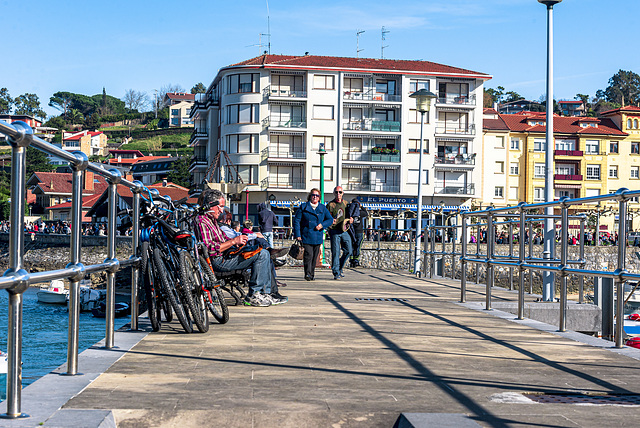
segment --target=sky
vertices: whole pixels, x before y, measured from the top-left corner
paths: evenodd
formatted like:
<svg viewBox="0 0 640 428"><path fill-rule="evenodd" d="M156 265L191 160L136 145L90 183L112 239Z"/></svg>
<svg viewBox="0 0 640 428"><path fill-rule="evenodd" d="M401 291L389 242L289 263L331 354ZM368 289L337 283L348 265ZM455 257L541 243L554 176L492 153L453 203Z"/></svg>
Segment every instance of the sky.
<svg viewBox="0 0 640 428"><path fill-rule="evenodd" d="M0 70L0 88L6 87L13 98L25 93L36 93L48 115L60 115L59 111L47 105L54 92L64 91L90 95L101 94L104 87L109 95L122 99L129 88L153 96L155 89L177 84L188 91L199 82L209 85L221 67L257 56L268 48L269 33L271 54L303 55L306 51L314 55L356 57L356 32L364 30L359 39L360 57L381 58L382 26L386 29L384 58L425 60L485 73L494 77L484 85L493 88L500 86L535 101L546 92L546 7L535 0L382 0L359 1L337 0L310 1L270 0L189 0L171 1L159 0L33 1L0 0L0 26L3 30ZM609 79L620 69L640 73L640 56L637 52L637 18L640 14L640 0L565 0L554 7L554 98L573 99L577 93L593 96L598 89L606 89Z"/></svg>

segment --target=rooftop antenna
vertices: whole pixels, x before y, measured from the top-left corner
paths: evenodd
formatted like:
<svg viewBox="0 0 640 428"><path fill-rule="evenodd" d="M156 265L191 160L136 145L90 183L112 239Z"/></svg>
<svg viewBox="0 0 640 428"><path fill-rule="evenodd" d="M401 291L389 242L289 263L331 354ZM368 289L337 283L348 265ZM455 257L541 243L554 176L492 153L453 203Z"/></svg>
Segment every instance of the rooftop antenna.
<svg viewBox="0 0 640 428"><path fill-rule="evenodd" d="M270 29L270 14L268 0L266 0L267 12L267 13L268 33L266 34L268 37L268 53L270 56L271 52L271 41L270 36L271 38Z"/></svg>
<svg viewBox="0 0 640 428"><path fill-rule="evenodd" d="M386 41L385 35L390 32L389 30L385 30L385 28L386 27L382 26L381 35L382 40L381 45L381 59L384 59L384 49L390 45L384 45L385 39Z"/></svg>
<svg viewBox="0 0 640 428"><path fill-rule="evenodd" d="M259 43L245 46L246 47L252 47L257 46L259 49L259 55L263 55L263 53L262 48L266 46L262 43L262 36L268 34L260 33L259 36ZM264 51L265 53L268 51Z"/></svg>
<svg viewBox="0 0 640 428"><path fill-rule="evenodd" d="M361 34L365 32L365 30L357 30L356 37L357 35L357 44L356 57L359 58L359 52L363 51L365 49L360 49L359 46L359 38Z"/></svg>

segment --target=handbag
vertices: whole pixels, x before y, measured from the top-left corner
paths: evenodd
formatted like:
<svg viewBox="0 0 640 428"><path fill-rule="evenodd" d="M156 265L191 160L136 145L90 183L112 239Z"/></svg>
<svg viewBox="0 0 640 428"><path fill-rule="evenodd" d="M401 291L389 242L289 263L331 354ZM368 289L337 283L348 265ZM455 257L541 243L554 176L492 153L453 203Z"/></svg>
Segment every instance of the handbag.
<svg viewBox="0 0 640 428"><path fill-rule="evenodd" d="M289 255L293 258L297 260L302 260L304 255L304 247L300 246L297 242L294 242L291 246L289 251Z"/></svg>

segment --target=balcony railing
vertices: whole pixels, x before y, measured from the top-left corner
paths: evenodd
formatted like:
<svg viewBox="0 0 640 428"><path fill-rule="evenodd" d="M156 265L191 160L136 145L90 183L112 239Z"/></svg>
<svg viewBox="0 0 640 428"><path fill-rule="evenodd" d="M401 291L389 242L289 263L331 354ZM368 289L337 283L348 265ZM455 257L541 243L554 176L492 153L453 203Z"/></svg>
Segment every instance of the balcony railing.
<svg viewBox="0 0 640 428"><path fill-rule="evenodd" d="M212 105L219 105L219 97L215 94L200 93L195 95L195 100L193 108L201 107L206 108Z"/></svg>
<svg viewBox="0 0 640 428"><path fill-rule="evenodd" d="M475 135L475 124L471 124L466 126L462 126L446 125L443 123L436 123L435 134L442 134L465 135Z"/></svg>
<svg viewBox="0 0 640 428"><path fill-rule="evenodd" d="M475 165L475 158L476 154L458 154L456 155L440 155L435 157L435 164L445 164L466 165Z"/></svg>
<svg viewBox="0 0 640 428"><path fill-rule="evenodd" d="M343 130L355 130L372 131L395 132L400 132L400 121L383 121L370 119L366 119L361 121L357 121L347 122L343 124Z"/></svg>
<svg viewBox="0 0 640 428"><path fill-rule="evenodd" d="M270 117L266 117L262 122L264 128L274 127L289 128L306 128L307 124L306 120L300 118L284 119L271 119Z"/></svg>
<svg viewBox="0 0 640 428"><path fill-rule="evenodd" d="M398 193L400 190L400 185L397 183L347 183L342 185L345 191L360 191L381 192L385 192Z"/></svg>
<svg viewBox="0 0 640 428"><path fill-rule="evenodd" d="M342 154L342 160L350 161L373 162L391 162L400 163L400 154L383 154L373 153L369 151L363 152L351 152Z"/></svg>
<svg viewBox="0 0 640 428"><path fill-rule="evenodd" d="M371 90L366 91L343 91L343 100L372 101L376 101L399 102L402 100L402 95L380 93L376 93Z"/></svg>
<svg viewBox="0 0 640 428"><path fill-rule="evenodd" d="M306 98L308 93L304 90L293 90L289 88L283 87L277 87L267 86L263 91L263 96L267 98L273 97L296 98Z"/></svg>
<svg viewBox="0 0 640 428"><path fill-rule="evenodd" d="M554 155L557 156L583 156L583 151L575 150L554 150Z"/></svg>
<svg viewBox="0 0 640 428"><path fill-rule="evenodd" d="M554 174L554 180L567 180L582 181L583 177L582 175L570 174Z"/></svg>
<svg viewBox="0 0 640 428"><path fill-rule="evenodd" d="M434 187L434 192L438 194L461 195L475 195L475 188L474 184L465 185L459 186L461 185L448 185L436 184Z"/></svg>
<svg viewBox="0 0 640 428"><path fill-rule="evenodd" d="M475 94L470 96L468 95L446 95L443 97L438 97L436 102L439 104L455 105L466 106L476 106L476 98Z"/></svg>
<svg viewBox="0 0 640 428"><path fill-rule="evenodd" d="M268 158L279 159L306 159L306 152L303 150L290 150L286 148L280 148L268 147L262 150L261 155L262 161Z"/></svg>
<svg viewBox="0 0 640 428"><path fill-rule="evenodd" d="M274 189L305 189L305 181L301 179L280 179L268 177L261 181L261 190Z"/></svg>

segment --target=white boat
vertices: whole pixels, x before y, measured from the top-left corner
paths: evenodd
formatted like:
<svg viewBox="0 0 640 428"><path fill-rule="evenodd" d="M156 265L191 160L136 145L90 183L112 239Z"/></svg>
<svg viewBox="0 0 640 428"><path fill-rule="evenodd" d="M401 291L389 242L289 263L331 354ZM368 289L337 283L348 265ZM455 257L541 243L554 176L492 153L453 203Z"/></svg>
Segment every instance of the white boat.
<svg viewBox="0 0 640 428"><path fill-rule="evenodd" d="M8 373L8 368L7 353L0 351L0 374L4 374Z"/></svg>
<svg viewBox="0 0 640 428"><path fill-rule="evenodd" d="M54 304L66 304L68 299L68 295L69 291L64 287L64 282L61 280L52 280L49 286L41 288L37 293L37 297L39 302L43 303Z"/></svg>
<svg viewBox="0 0 640 428"><path fill-rule="evenodd" d="M99 306L100 301L104 300L102 293L98 290L92 289L90 280L84 280L80 282L79 291L80 311L83 312L91 311Z"/></svg>

